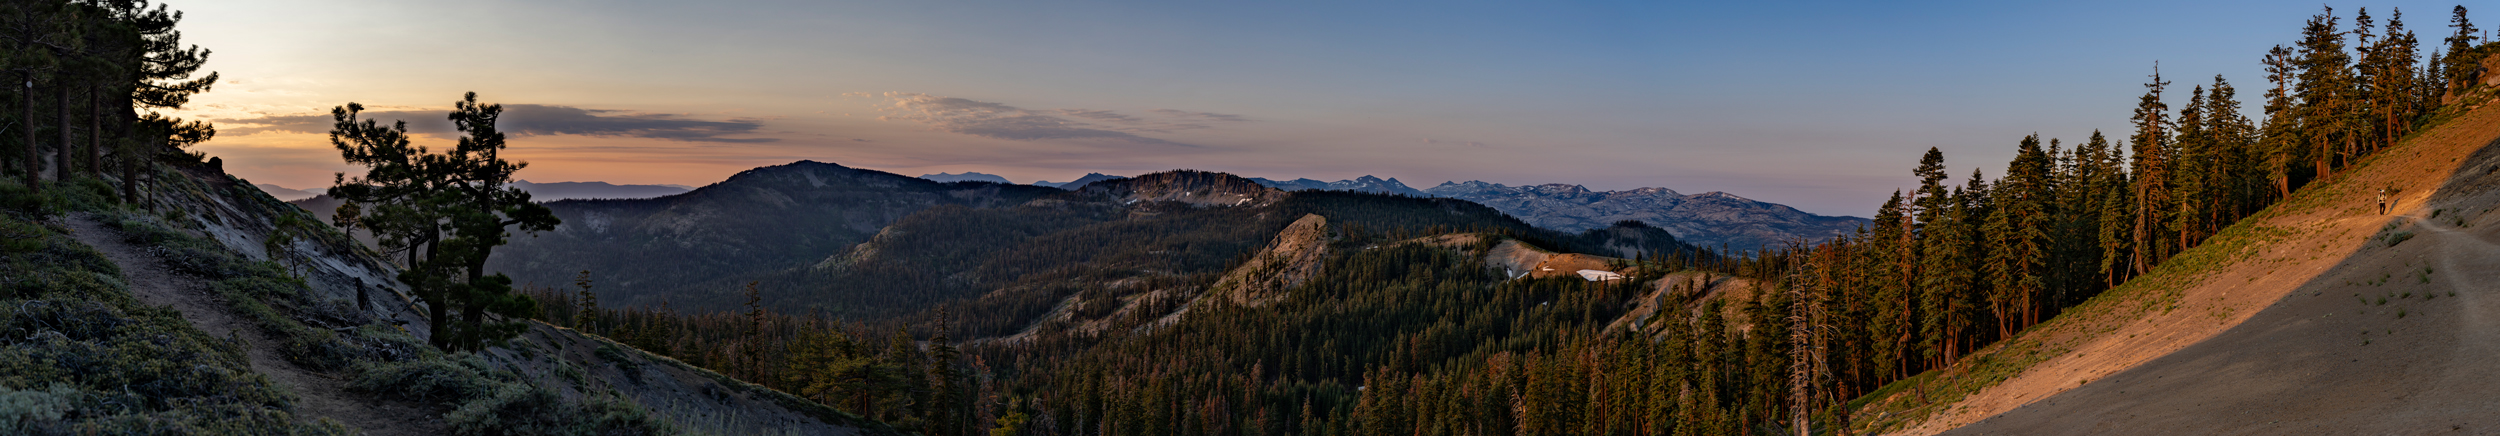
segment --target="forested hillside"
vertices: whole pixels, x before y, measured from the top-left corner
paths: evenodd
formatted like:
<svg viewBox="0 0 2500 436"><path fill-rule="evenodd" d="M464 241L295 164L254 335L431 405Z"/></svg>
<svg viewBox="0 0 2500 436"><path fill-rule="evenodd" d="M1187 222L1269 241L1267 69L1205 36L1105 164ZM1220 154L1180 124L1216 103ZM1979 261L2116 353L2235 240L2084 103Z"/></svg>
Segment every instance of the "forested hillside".
<svg viewBox="0 0 2500 436"><path fill-rule="evenodd" d="M180 44L177 13L141 2L17 2L0 7L0 70L27 85L6 89L11 130L0 136L0 330L0 434L747 434L1108 435L1731 434L1935 432L2004 412L2001 428L2039 431L2111 410L2016 406L2071 389L2098 401L2136 401L2090 385L2177 386L2194 371L2112 374L2076 368L2081 342L2166 354L2280 305L2257 298L2287 278L2213 274L2226 267L2323 269L2338 240L2362 253L2442 254L2444 276L2411 257L2339 269L2344 288L2458 279L2456 257L2484 256L2493 246L2463 229L2483 225L2500 160L2490 152L2499 112L2500 58L2457 6L2437 44L2419 39L2396 14L2322 12L2302 24L2300 39L2258 54L2269 74L2251 98L2222 76L2173 83L2154 70L2124 130L2072 138L2006 137L2016 156L2002 166L1953 164L1936 148L1900 161L1919 183L1895 193L1863 225L1726 196L1552 188L1514 206L1557 207L1668 198L1794 225L1732 232L1746 257L1697 246L1633 215L1573 212L1566 232L1466 199L1274 187L1287 184L1194 169L1087 179L1059 187L935 181L811 161L754 169L685 194L650 199L535 202L512 181L528 165L503 159L502 107L470 95L452 104L456 146L425 149L404 125L361 118L357 103L334 108L330 140L346 163L364 168L326 191L346 200L317 216L287 207L188 147L215 135L210 124L161 116L218 81L198 70L209 52ZM2281 342L2362 328L2360 341L2457 352L2443 376L2470 372L2484 337L2456 333L2430 342L2347 317L2316 299L2280 325L2340 329L2239 335ZM2482 301L2450 293L2352 294L2361 317L2458 319L2431 299ZM2391 379L2448 403L2472 403L2455 378ZM2440 202L2430 212L2379 226L2390 201ZM2249 350L2196 348L2204 356L2248 356ZM1508 187L1466 185L1482 194L1519 195ZM1833 238L1771 236L1840 230Z"/></svg>
<svg viewBox="0 0 2500 436"><path fill-rule="evenodd" d="M1896 429L1934 412L1934 398L1958 398L2022 371L2038 354L2011 354L2005 342L2115 289L2141 289L2136 279L2178 261L2226 255L2201 246L2219 235L2248 239L2238 222L2482 101L2481 45L2459 8L2446 48L2427 55L2398 19L2355 18L2352 32L2330 11L2308 22L2302 42L2264 54L2272 75L2253 105L2223 76L2179 88L2155 73L2123 133L2081 138L2009 137L2017 157L2001 168L1954 170L1935 149L1906 162L1920 183L1893 196L1869 225L1825 242L1789 244L1742 260L1671 246L1609 247L1624 236L1666 233L1637 223L1572 235L1540 230L1471 202L1328 191L1272 192L1230 176L1183 171L1096 183L1076 191L1002 208L935 207L901 219L858 246L761 281L744 314L677 314L676 309L628 309L618 327L693 359L872 415L911 420L932 433L1057 434L1725 434ZM1325 250L1307 277L1296 273L1278 298L1208 298L1218 281L1280 268L1261 250L1298 244L1294 222L1325 222ZM1599 264L1625 278L1514 278L1495 248L1509 239L1560 252L1619 256ZM887 382L812 382L827 371ZM1751 285L1721 285L1694 275L1735 276ZM2128 305L2163 293L2127 291ZM924 391L950 400L905 400ZM897 347L931 337L930 347ZM777 332L744 338L736 330Z"/></svg>
<svg viewBox="0 0 2500 436"><path fill-rule="evenodd" d="M1401 227L1394 236L1363 236L1347 213L1316 213L1342 225L1323 271L1274 305L1247 307L1209 299L1171 301L1212 271L1154 264L1166 281L1096 281L1024 298L1019 310L955 304L959 314L1075 312L1076 316L1131 315L1127 321L1025 331L1013 341L978 342L961 349L997 373L999 402L971 407L994 411L990 427L1010 434L1376 434L1508 432L1531 434L1719 434L1784 432L1796 425L1881 430L1930 411L1887 399L1959 396L2006 375L1938 385L1931 371L1960 362L2172 261L2248 217L2473 104L2484 52L2459 8L2447 49L2426 56L2399 20L2354 19L2356 32L2330 11L2308 22L2302 42L2265 54L2271 70L2258 119L2243 117L2243 96L2225 77L2196 83L2184 94L2156 73L2122 136L2094 134L2075 142L2035 136L2011 140L2018 156L1998 173L1952 170L1934 149L1915 160L1919 185L1894 195L1870 226L1839 239L1775 250L1751 260L1690 262L1685 255L1624 261L1629 281L1506 280L1483 261L1484 249L1396 243L1444 232ZM1695 267L1753 278L1771 287L1748 298L1669 302L1698 310L1657 310L1635 322L1659 326L1651 338L1604 333L1604 327L1639 307L1643 283L1663 272ZM1190 208L1124 212L1122 221L1225 210ZM1298 214L1247 217L1271 233ZM1188 308L1177 318L1161 319L1138 304ZM1988 354L2000 368L2020 371L2021 357ZM1002 328L966 326L964 330L995 334Z"/></svg>
<svg viewBox="0 0 2500 436"><path fill-rule="evenodd" d="M651 199L611 200L566 200L545 203L565 225L533 237L518 237L487 268L513 276L518 282L551 285L567 283L581 271L593 271L605 285L600 290L614 304L657 305L664 300L727 309L737 286L772 273L810 264L864 241L892 223L927 208L942 206L981 208L1012 206L1059 190L1023 185L980 183L946 183L819 162L803 161L741 172L727 180L683 194Z"/></svg>

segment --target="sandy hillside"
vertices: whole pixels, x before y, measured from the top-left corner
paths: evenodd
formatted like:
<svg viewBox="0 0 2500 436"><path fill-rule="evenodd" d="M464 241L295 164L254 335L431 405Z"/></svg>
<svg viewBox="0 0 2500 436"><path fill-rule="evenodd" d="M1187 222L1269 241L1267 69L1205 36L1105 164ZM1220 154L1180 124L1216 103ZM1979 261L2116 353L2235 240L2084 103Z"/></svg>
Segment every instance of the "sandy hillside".
<svg viewBox="0 0 2500 436"><path fill-rule="evenodd" d="M2500 326L2500 217L2489 213L2500 203L2500 108L2481 107L2322 182L2132 283L1991 350L1993 359L1972 358L1939 373L1938 383L1987 383L1989 363L2037 360L2037 364L1964 398L1886 399L1931 402L1929 418L1900 429L1899 434L2328 434L2500 433ZM2396 213L2377 215L2370 193L2380 187L2398 188ZM2390 246L2393 234L2410 232L2412 237ZM1887 418L1859 416L1861 423Z"/></svg>
<svg viewBox="0 0 2500 436"><path fill-rule="evenodd" d="M1722 315L1735 322L1739 331L1750 331L1752 325L1743 312L1744 304L1754 300L1759 284L1754 280L1712 272L1689 271L1668 274L1649 283L1650 290L1638 298L1634 308L1610 323L1604 331L1610 333L1629 328L1654 336L1665 335L1666 324L1657 322L1660 315L1671 308L1684 310L1692 316L1700 316L1709 303L1716 301L1723 302Z"/></svg>

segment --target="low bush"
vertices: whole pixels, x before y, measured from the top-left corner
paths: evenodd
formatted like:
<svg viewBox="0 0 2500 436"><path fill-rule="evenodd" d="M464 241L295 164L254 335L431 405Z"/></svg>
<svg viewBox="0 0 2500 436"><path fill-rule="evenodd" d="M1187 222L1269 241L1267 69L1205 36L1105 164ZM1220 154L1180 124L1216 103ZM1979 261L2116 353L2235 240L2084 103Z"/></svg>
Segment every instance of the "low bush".
<svg viewBox="0 0 2500 436"><path fill-rule="evenodd" d="M388 393L426 403L452 406L491 394L504 383L490 378L478 362L456 362L446 359L436 358L403 362L357 365L356 377L350 382L350 389L371 393Z"/></svg>
<svg viewBox="0 0 2500 436"><path fill-rule="evenodd" d="M445 416L457 434L472 436L648 434L675 433L675 429L634 405L602 398L580 403L565 401L557 394L545 388L520 384L506 384L490 395L470 401Z"/></svg>
<svg viewBox="0 0 2500 436"><path fill-rule="evenodd" d="M499 436L504 435L620 435L675 434L679 431L652 416L638 405L606 398L571 401L546 388L528 384L509 372L488 369L489 365L474 354L456 360L438 357L399 362L359 364L349 388L363 392L386 393L451 409L443 417L459 435Z"/></svg>
<svg viewBox="0 0 2500 436"><path fill-rule="evenodd" d="M2415 236L2414 232L2408 231L2397 231L2388 233L2381 237L2381 241L2384 246L2391 247L2395 246L2412 238Z"/></svg>

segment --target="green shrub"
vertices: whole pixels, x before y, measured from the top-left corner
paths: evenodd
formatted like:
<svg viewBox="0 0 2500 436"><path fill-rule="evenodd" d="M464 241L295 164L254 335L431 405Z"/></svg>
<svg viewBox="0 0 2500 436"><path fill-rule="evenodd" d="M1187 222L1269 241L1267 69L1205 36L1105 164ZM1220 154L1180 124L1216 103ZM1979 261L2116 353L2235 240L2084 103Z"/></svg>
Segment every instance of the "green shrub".
<svg viewBox="0 0 2500 436"><path fill-rule="evenodd" d="M99 179L84 177L80 177L67 183L57 184L45 191L46 196L51 198L51 202L63 210L72 211L98 211L107 210L118 204L118 194L113 186Z"/></svg>
<svg viewBox="0 0 2500 436"><path fill-rule="evenodd" d="M504 384L489 378L486 372L470 365L443 359L423 359L405 362L358 364L356 371L357 375L350 383L350 390L379 394L386 393L423 402L448 405L455 405L489 395Z"/></svg>
<svg viewBox="0 0 2500 436"><path fill-rule="evenodd" d="M4 211L29 216L41 216L55 214L58 209L52 198L39 193L13 181L0 181L0 211Z"/></svg>
<svg viewBox="0 0 2500 436"><path fill-rule="evenodd" d="M81 393L75 388L63 383L51 383L47 389L15 390L0 386L0 429L16 433L30 433L37 427L46 427L57 424L65 415L74 410Z"/></svg>
<svg viewBox="0 0 2500 436"><path fill-rule="evenodd" d="M553 391L540 387L518 384L509 384L501 387L491 395L471 401L444 416L457 434L483 436L548 435L632 435L677 433L674 429L633 405L603 398L581 403L565 401Z"/></svg>
<svg viewBox="0 0 2500 436"><path fill-rule="evenodd" d="M2408 240L2415 236L2414 232L2408 231L2396 231L2382 236L2381 240L2384 246L2392 247Z"/></svg>

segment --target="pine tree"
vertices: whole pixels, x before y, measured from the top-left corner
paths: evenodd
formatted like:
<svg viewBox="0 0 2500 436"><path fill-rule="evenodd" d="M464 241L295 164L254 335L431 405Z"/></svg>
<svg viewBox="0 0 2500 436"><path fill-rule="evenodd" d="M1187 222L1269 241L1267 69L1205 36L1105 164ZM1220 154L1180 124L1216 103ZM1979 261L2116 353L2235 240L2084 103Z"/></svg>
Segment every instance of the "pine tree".
<svg viewBox="0 0 2500 436"><path fill-rule="evenodd" d="M2210 216L2203 221L2209 225L2200 231L2209 236L2240 217L2252 214L2262 207L2265 188L2261 183L2267 177L2256 163L2255 146L2259 133L2254 123L2241 113L2241 103L2236 100L2236 90L2222 75L2216 75L2205 101L2204 131L2212 170L2207 172L2205 184L2215 190L2210 206L2205 209Z"/></svg>
<svg viewBox="0 0 2500 436"><path fill-rule="evenodd" d="M2097 269L2100 251L2097 246L2098 224L2098 192L2091 189L2090 181L2097 177L2098 150L2087 149L2088 143L2060 150L2060 140L2052 139L2047 153L2055 158L2048 184L2052 198L2047 202L2052 205L2050 234L2051 248L2047 284L2048 300L2061 307L2079 301L2098 285Z"/></svg>
<svg viewBox="0 0 2500 436"><path fill-rule="evenodd" d="M2267 116L2258 148L2263 157L2261 162L2274 189L2268 200L2286 198L2292 192L2297 163L2304 161L2305 149L2299 117L2301 113L2290 83L2297 79L2300 70L2293 62L2294 50L2277 44L2263 59L2268 81L2274 85L2265 94L2267 101L2263 109Z"/></svg>
<svg viewBox="0 0 2500 436"><path fill-rule="evenodd" d="M576 328L587 328L598 320L599 310L596 294L592 291L593 283L588 270L581 270L574 283L578 289L579 301L575 324Z"/></svg>
<svg viewBox="0 0 2500 436"><path fill-rule="evenodd" d="M2447 88L2450 94L2459 95L2481 80L2482 73L2477 49L2480 36L2475 33L2479 30L2469 21L2467 7L2458 4L2452 10L2451 27L2453 31L2450 36L2442 40L2448 43L2445 67Z"/></svg>
<svg viewBox="0 0 2500 436"><path fill-rule="evenodd" d="M2181 108L2175 124L2176 132L2173 136L2170 174L2171 195L2176 199L2167 218L2167 226L2176 239L2165 243L2183 252L2201 237L2212 191L2207 184L2209 175L2214 169L2211 164L2210 138L2206 135L2205 90L2201 85L2193 88L2189 102Z"/></svg>
<svg viewBox="0 0 2500 436"><path fill-rule="evenodd" d="M2050 154L2041 148L2036 134L2019 143L2016 157L2008 166L2006 175L1995 187L1996 207L1990 217L1991 250L1988 264L1995 291L1991 306L1996 307L2001 337L2010 338L2016 331L2040 322L2046 301L2041 300L2047 294L2045 272L2050 255L2053 208L2052 164Z"/></svg>
<svg viewBox="0 0 2500 436"><path fill-rule="evenodd" d="M1870 330L1874 344L1870 357L1874 373L1889 377L1906 374L1905 363L1908 357L1908 339L1915 329L1911 303L1917 300L1914 286L1907 281L1912 270L1904 264L1912 258L1906 251L1915 249L1910 238L1911 218L1906 212L1901 193L1897 191L1876 215L1866 254L1869 260L1867 267L1875 271L1869 275L1876 277Z"/></svg>
<svg viewBox="0 0 2500 436"><path fill-rule="evenodd" d="M503 274L485 274L485 263L494 248L506 242L508 228L529 232L552 230L558 221L546 207L529 201L529 193L509 186L512 173L525 166L500 159L505 137L495 128L502 106L477 103L474 92L466 95L449 117L462 135L455 147L439 154L410 144L404 122L385 127L373 120L358 119L363 106L353 103L333 109L332 142L347 163L368 167L366 175L351 179L338 174L331 196L372 207L375 212L363 220L389 252L404 252L408 258L399 277L425 305L433 328L432 345L447 351L472 350L519 334L527 325L516 321L538 311L534 300L511 292L511 279Z"/></svg>
<svg viewBox="0 0 2500 436"><path fill-rule="evenodd" d="M2298 102L2297 110L2302 138L2308 142L2316 177L2332 176L2339 158L2349 158L2351 153L2353 114L2351 110L2354 84L2350 74L2350 60L2336 19L2330 6L2324 13L2312 17L2305 26L2299 46L2299 55L2293 62L2299 73L2294 95Z"/></svg>
<svg viewBox="0 0 2500 436"><path fill-rule="evenodd" d="M2087 219L2097 219L2099 259L2099 270L2103 288L2112 288L2133 276L2132 267L2136 251L2132 244L2136 223L2132 184L2133 176L2125 172L2127 159L2124 153L2113 144L2108 144L2101 132L2095 131L2086 146L2107 152L2099 154L2100 162L2092 163L2100 177L2092 181L2090 189L2098 194L2096 201L2099 215Z"/></svg>
<svg viewBox="0 0 2500 436"><path fill-rule="evenodd" d="M12 87L18 95L20 122L16 124L23 135L23 164L22 173L23 185L30 189L41 190L42 152L36 131L35 86L39 83L49 84L63 72L67 60L62 58L66 51L61 49L77 43L79 39L76 12L65 3L24 1L0 4L0 52L9 54L0 58L0 68L12 74ZM24 83L22 88L14 83Z"/></svg>
<svg viewBox="0 0 2500 436"><path fill-rule="evenodd" d="M1952 318L1958 309L1955 305L1958 296L1967 291L1969 269L1959 254L1968 242L1968 233L1959 219L1965 210L1959 206L1960 189L1938 196L1939 201L1922 215L1927 215L1918 242L1920 268L1923 272L1916 287L1920 303L1916 311L1920 320L1920 335L1916 346L1924 360L1923 367L1932 367L1947 358L1943 353L1951 348Z"/></svg>
<svg viewBox="0 0 2500 436"><path fill-rule="evenodd" d="M2397 140L2410 132L2412 121L2423 110L2416 97L2421 94L2416 66L2419 59L2417 37L2403 26L2401 9L2391 10L2391 15L2377 47L2371 52L2379 58L2372 63L2377 71L2372 82L2372 99L2380 136L2373 149L2393 146Z"/></svg>
<svg viewBox="0 0 2500 436"><path fill-rule="evenodd" d="M2131 213L2134 219L2129 245L2134 250L2131 256L2133 274L2140 275L2168 256L2166 241L2171 232L2167 225L2172 215L2175 199L2172 195L2171 178L2172 155L2168 106L2162 100L2162 91L2170 82L2162 81L2157 68L2152 81L2144 86L2149 90L2141 99L2133 117L2137 132L2130 138L2132 160L2129 170L2135 182L2131 190L2134 202Z"/></svg>

